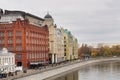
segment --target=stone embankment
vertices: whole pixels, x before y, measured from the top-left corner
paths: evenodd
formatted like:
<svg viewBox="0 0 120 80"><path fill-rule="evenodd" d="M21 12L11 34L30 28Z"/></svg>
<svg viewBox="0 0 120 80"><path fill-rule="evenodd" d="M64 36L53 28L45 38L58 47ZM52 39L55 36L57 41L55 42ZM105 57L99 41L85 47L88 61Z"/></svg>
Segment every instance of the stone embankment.
<svg viewBox="0 0 120 80"><path fill-rule="evenodd" d="M32 70L28 70L27 73L18 73L19 75L12 77L7 78L7 80L42 80L50 77L64 73L70 71L76 70L81 67L95 63L106 61L115 60L120 60L119 56L118 58L105 58L93 59L87 60L81 61L83 60L78 60L70 62L59 64L61 65L54 65L48 66L43 69Z"/></svg>

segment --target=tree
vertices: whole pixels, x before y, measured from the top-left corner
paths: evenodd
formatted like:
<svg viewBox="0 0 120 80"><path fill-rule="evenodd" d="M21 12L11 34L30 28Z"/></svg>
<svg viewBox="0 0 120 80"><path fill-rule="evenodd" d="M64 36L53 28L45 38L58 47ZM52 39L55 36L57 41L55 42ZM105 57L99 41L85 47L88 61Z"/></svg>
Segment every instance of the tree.
<svg viewBox="0 0 120 80"><path fill-rule="evenodd" d="M116 56L120 56L120 45L115 45L117 46L112 46L111 50L112 54L112 55Z"/></svg>
<svg viewBox="0 0 120 80"><path fill-rule="evenodd" d="M91 53L90 46L89 48L86 44L82 44L81 48L80 46L78 53L79 51L79 55L80 57L89 56L90 58Z"/></svg>
<svg viewBox="0 0 120 80"><path fill-rule="evenodd" d="M105 51L104 47L100 47L98 53L97 57L98 56L103 56Z"/></svg>
<svg viewBox="0 0 120 80"><path fill-rule="evenodd" d="M104 46L104 51L105 49L104 56L112 56L112 52L109 46Z"/></svg>

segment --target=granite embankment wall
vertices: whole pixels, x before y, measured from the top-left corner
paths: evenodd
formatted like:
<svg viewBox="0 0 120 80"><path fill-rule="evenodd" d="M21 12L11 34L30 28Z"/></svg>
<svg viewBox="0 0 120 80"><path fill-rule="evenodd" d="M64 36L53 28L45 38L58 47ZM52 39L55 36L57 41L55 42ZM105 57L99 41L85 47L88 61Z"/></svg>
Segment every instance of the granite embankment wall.
<svg viewBox="0 0 120 80"><path fill-rule="evenodd" d="M42 80L50 77L64 73L70 71L77 69L81 67L95 63L106 61L115 60L120 60L120 58L99 58L101 59L96 59L84 61L75 63L76 64L68 65L61 67L46 71L39 73L34 74L32 75L22 76L16 79L13 80Z"/></svg>

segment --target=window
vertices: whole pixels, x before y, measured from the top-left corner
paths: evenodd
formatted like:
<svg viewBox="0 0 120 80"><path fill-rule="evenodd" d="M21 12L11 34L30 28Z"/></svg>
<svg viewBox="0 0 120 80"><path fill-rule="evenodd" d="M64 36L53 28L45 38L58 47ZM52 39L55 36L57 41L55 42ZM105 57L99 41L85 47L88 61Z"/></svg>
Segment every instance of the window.
<svg viewBox="0 0 120 80"><path fill-rule="evenodd" d="M22 35L21 31L16 31L16 36L22 36Z"/></svg>
<svg viewBox="0 0 120 80"><path fill-rule="evenodd" d="M4 36L4 32L0 32L0 37L3 37Z"/></svg>
<svg viewBox="0 0 120 80"><path fill-rule="evenodd" d="M4 39L3 37L0 41L0 44L4 44Z"/></svg>
<svg viewBox="0 0 120 80"><path fill-rule="evenodd" d="M29 59L29 53L27 53L27 59Z"/></svg>
<svg viewBox="0 0 120 80"><path fill-rule="evenodd" d="M22 43L22 40L20 38L16 38L16 43Z"/></svg>
<svg viewBox="0 0 120 80"><path fill-rule="evenodd" d="M11 60L9 56L9 62L10 64L11 62L10 59Z"/></svg>
<svg viewBox="0 0 120 80"><path fill-rule="evenodd" d="M8 46L8 50L11 51L13 51L13 47L12 46Z"/></svg>
<svg viewBox="0 0 120 80"><path fill-rule="evenodd" d="M13 42L11 38L8 39L8 44L12 44Z"/></svg>
<svg viewBox="0 0 120 80"><path fill-rule="evenodd" d="M29 53L29 57L31 60L32 56L32 55L33 54Z"/></svg>
<svg viewBox="0 0 120 80"><path fill-rule="evenodd" d="M28 38L26 38L26 43L28 43Z"/></svg>
<svg viewBox="0 0 120 80"><path fill-rule="evenodd" d="M8 36L12 36L13 34L13 32L8 32Z"/></svg>
<svg viewBox="0 0 120 80"><path fill-rule="evenodd" d="M16 48L17 51L21 51L22 50L22 46L21 45L17 45Z"/></svg>
<svg viewBox="0 0 120 80"><path fill-rule="evenodd" d="M16 57L18 59L22 59L22 54L17 54Z"/></svg>
<svg viewBox="0 0 120 80"><path fill-rule="evenodd" d="M26 36L28 36L28 30L26 33Z"/></svg>
<svg viewBox="0 0 120 80"><path fill-rule="evenodd" d="M32 52L31 54L31 58L34 58L34 54Z"/></svg>

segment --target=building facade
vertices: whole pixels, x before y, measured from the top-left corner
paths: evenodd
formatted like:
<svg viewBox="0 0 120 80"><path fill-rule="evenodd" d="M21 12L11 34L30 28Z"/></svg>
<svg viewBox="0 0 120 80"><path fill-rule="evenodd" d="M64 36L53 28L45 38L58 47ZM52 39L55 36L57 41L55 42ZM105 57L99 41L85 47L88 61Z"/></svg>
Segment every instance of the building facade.
<svg viewBox="0 0 120 80"><path fill-rule="evenodd" d="M57 44L56 46L57 42L56 31L56 24L55 26L54 21L51 15L50 16L48 12L46 16L45 14L43 26L47 25L48 26L49 34L49 59L50 63L57 63Z"/></svg>
<svg viewBox="0 0 120 80"><path fill-rule="evenodd" d="M64 42L65 46L64 44L65 48L65 59L67 60L71 60L72 56L72 40L70 36L70 30L69 32L66 28L64 31L64 36L65 34L64 39L65 44Z"/></svg>
<svg viewBox="0 0 120 80"><path fill-rule="evenodd" d="M22 66L25 68L32 67L36 66L45 65L49 63L58 63L66 60L70 60L78 58L78 45L77 40L71 33L71 32L65 29L65 30L62 28L57 28L56 24L54 24L54 20L50 14L48 12L45 16L44 19L41 18L26 12L20 11L14 11L4 10L6 11L0 10L0 48L4 48L3 47L7 48L10 52L14 52L16 54L15 58L15 62L17 66Z"/></svg>
<svg viewBox="0 0 120 80"><path fill-rule="evenodd" d="M9 23L7 22L12 23L14 21L16 21L16 19L27 20L29 20L29 23L33 25L40 26L43 24L44 21L45 20L32 14L21 11L16 11L6 10L2 10L1 8L0 13L0 23Z"/></svg>
<svg viewBox="0 0 120 80"><path fill-rule="evenodd" d="M78 42L76 38L74 36L73 38L73 59L78 59Z"/></svg>
<svg viewBox="0 0 120 80"><path fill-rule="evenodd" d="M16 17L15 17L14 20L6 21L5 21L1 18L4 17L4 13L1 17L0 24L0 48L6 47L4 48L6 48L10 51L15 53L16 54L15 58L15 62L17 66L24 66L22 67L27 68L33 65L44 65L48 63L49 62L48 53L49 52L48 47L49 43L48 45L48 38L49 34L47 26L42 27L41 24L42 20L43 21L41 18L31 15L27 15L26 13L24 14L18 11L17 12L15 11L10 11L7 17L5 17L6 20L12 17L9 17L9 15L13 15L13 17L15 13L15 15L16 16L16 14L20 14L20 16L18 17L23 17L23 14L24 16L24 17L21 21L21 18ZM33 23L34 21L37 22L37 20L41 21L41 22L37 24ZM30 16L30 18L25 19L27 18L25 16ZM7 11L5 15L7 15L8 12ZM32 19L34 20L31 20Z"/></svg>
<svg viewBox="0 0 120 80"><path fill-rule="evenodd" d="M66 29L64 31L64 49L65 53L64 51L65 59L66 60L71 60L79 58L78 57L78 42L76 38L71 34L71 32Z"/></svg>
<svg viewBox="0 0 120 80"><path fill-rule="evenodd" d="M68 37L66 32L64 30L64 54L65 60L70 60L69 53L69 51L68 48L69 50L68 45Z"/></svg>
<svg viewBox="0 0 120 80"><path fill-rule="evenodd" d="M65 31L61 28L57 28L56 31L56 41L57 55L57 63L59 63L65 61L64 52L64 32L62 31Z"/></svg>
<svg viewBox="0 0 120 80"><path fill-rule="evenodd" d="M45 20L43 25L47 25L49 30L49 59L51 63L59 63L64 61L65 60L64 51L64 29L60 28L57 28L56 24L54 24L54 21L52 17L48 12L47 14L44 18L44 20Z"/></svg>
<svg viewBox="0 0 120 80"><path fill-rule="evenodd" d="M15 54L13 53L7 52L9 51L5 48L4 47L1 51L0 49L0 74L8 73L11 72L15 72Z"/></svg>

